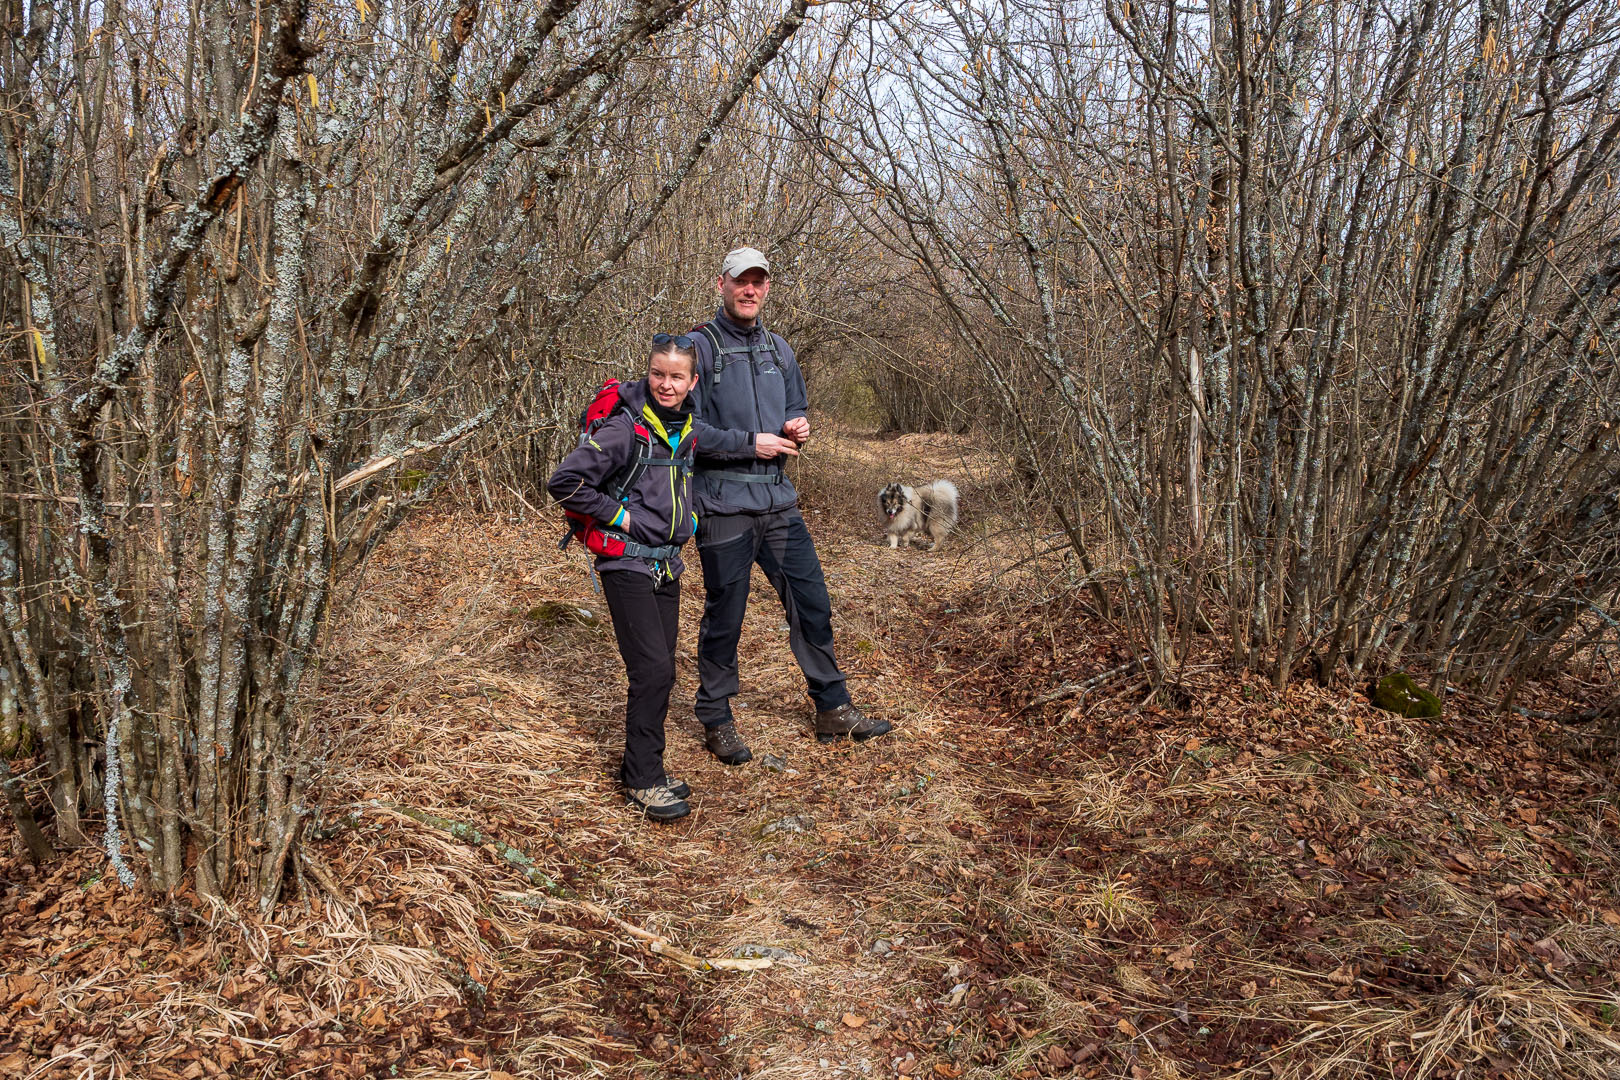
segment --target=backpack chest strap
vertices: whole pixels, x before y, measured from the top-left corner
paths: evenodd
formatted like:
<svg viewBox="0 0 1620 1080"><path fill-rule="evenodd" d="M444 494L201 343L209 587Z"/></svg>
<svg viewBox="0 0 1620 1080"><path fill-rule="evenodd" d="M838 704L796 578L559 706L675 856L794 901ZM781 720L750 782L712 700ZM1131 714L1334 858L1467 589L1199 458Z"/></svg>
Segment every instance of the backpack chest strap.
<svg viewBox="0 0 1620 1080"><path fill-rule="evenodd" d="M763 344L736 346L722 346L718 336L710 323L704 323L695 328L703 333L710 341L713 351L713 371L714 381L717 385L721 382L723 369L729 357L747 354L751 363L761 354L769 353L774 356L777 352L774 335L761 322L760 327Z"/></svg>
<svg viewBox="0 0 1620 1080"><path fill-rule="evenodd" d="M635 460L634 464L645 467L667 467L674 468L682 472L691 472L694 464L690 458L671 458L647 456L638 456Z"/></svg>

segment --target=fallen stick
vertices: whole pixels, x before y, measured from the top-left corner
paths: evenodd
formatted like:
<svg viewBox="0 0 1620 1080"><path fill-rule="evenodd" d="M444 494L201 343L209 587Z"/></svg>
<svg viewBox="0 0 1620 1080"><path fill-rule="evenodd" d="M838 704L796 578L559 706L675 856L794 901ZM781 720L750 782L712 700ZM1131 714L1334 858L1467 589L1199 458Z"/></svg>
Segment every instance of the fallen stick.
<svg viewBox="0 0 1620 1080"><path fill-rule="evenodd" d="M303 866L332 900L347 910L352 904L352 897L344 893L330 872L307 848L299 852Z"/></svg>
<svg viewBox="0 0 1620 1080"><path fill-rule="evenodd" d="M1081 704L1090 691L1117 677L1121 677L1134 671L1140 667L1141 659L1134 659L1117 667L1107 670L1084 681L1066 683L1032 700L1020 712L1026 712L1077 694L1081 695Z"/></svg>
<svg viewBox="0 0 1620 1080"><path fill-rule="evenodd" d="M599 905L584 900L567 900L544 894L507 892L497 894L497 898L539 909L572 908L617 928L634 940L644 945L648 952L665 957L690 970L699 971L752 971L771 967L774 961L768 957L740 958L703 958L681 949L666 937L637 926L614 915Z"/></svg>
<svg viewBox="0 0 1620 1080"><path fill-rule="evenodd" d="M1620 715L1620 699L1602 706L1582 711L1557 713L1530 709L1518 706L1510 706L1512 711L1526 717L1547 720L1569 725L1587 724L1597 720Z"/></svg>
<svg viewBox="0 0 1620 1080"><path fill-rule="evenodd" d="M489 847L503 860L518 870L529 883L556 897L567 897L571 891L538 868L534 860L518 849L492 837L487 836L471 825L430 814L412 807L371 800L365 805L395 813L444 832L456 839L475 847Z"/></svg>

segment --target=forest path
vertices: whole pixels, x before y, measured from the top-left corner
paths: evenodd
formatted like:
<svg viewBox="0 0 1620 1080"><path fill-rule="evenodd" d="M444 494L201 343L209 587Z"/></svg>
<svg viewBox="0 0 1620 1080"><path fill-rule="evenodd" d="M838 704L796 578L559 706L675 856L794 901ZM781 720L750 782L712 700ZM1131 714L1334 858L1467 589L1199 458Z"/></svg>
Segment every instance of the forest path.
<svg viewBox="0 0 1620 1080"><path fill-rule="evenodd" d="M776 596L756 571L735 715L756 760L728 769L705 753L691 709L702 580L694 557L686 583L666 763L694 788L692 815L668 827L645 822L625 807L613 778L622 744L623 674L603 608L578 552L556 552L557 516L425 515L379 550L335 634L326 679L327 807L361 807L360 824L312 847L334 879L312 904L327 946L305 965L328 1010L373 1025L372 1042L398 1046L397 1076L1001 1077L1100 1076L1429 1077L1474 1062L1504 1076L1613 1076L1620 942L1612 779L1582 761L1555 727L1466 716L1434 723L1379 714L1349 695L1302 684L1283 696L1210 663L1193 667L1180 708L1160 707L1130 681L1088 701L1018 711L1053 688L1119 664L1119 644L1078 603L1026 564L1021 592L982 588L1031 538L993 513L1007 470L955 439L912 436L892 441L819 434L800 469L803 504L833 595L838 652L858 703L895 723L894 733L864 745L819 746ZM953 478L963 490L963 526L941 553L886 548L874 500L883 481ZM702 958L769 955L764 971L695 973L649 951L599 911L547 900L493 847L454 839L422 816L465 823L529 856L572 895Z"/></svg>
<svg viewBox="0 0 1620 1080"><path fill-rule="evenodd" d="M768 971L690 975L642 952L610 926L581 933L578 912L530 910L508 895L529 888L482 852L385 810L368 814L388 824L387 888L409 906L418 948L454 956L489 993L482 1027L523 1031L487 1051L489 1063L522 1076L600 1067L610 1073L690 1068L705 1075L885 1075L922 1074L951 1061L950 1016L977 987L971 963L934 933L957 926L967 894L991 871L975 869L973 834L984 835L976 802L995 789L980 773L985 742L1004 742L1008 730L952 691L962 674L929 649L919 614L989 567L972 525L974 493L993 480L995 464L947 440L817 437L804 502L833 597L839 657L862 707L895 723L893 734L863 745L820 746L776 595L756 569L734 714L756 760L730 769L708 756L691 712L702 588L696 557L688 559L666 765L694 788L692 815L669 827L644 822L624 805L613 779L622 742L623 674L600 595L589 585L581 554L554 551L561 524L548 515L505 524L459 516L422 518L379 553L337 641L328 681L346 703L339 801L396 805L467 823L531 855L576 894L705 958L762 953L776 958ZM964 490L965 526L941 553L887 548L875 510L876 488L889 479L930 479L951 477ZM376 839L363 833L332 861L353 866ZM455 980L440 974L422 993L450 991ZM349 880L367 898L385 886ZM381 967L383 981L402 985L407 976Z"/></svg>
<svg viewBox="0 0 1620 1080"><path fill-rule="evenodd" d="M1427 1080L1438 1077L1615 1080L1620 1047L1620 826L1612 745L1556 723L1498 714L1458 693L1441 720L1408 720L1373 710L1354 692L1299 682L1283 694L1221 662L1219 639L1203 640L1173 695L1126 676L1084 699L1061 692L1121 664L1123 644L1091 615L1064 559L1008 516L1007 470L949 438L870 439L820 434L800 467L800 491L833 593L839 653L860 705L895 722L892 734L864 745L820 746L775 597L756 575L736 714L756 761L727 769L703 751L691 712L701 584L694 566L685 601L667 761L695 789L693 814L669 827L646 823L626 807L613 779L622 741L623 668L580 554L557 552L558 515L439 512L411 520L340 596L315 714L317 806L281 903L269 917L121 889L92 848L40 869L0 857L0 1073L38 1080L201 1080L206 1076L487 1080L594 1077L1035 1079L1069 1077ZM874 493L892 478L957 480L964 524L942 552L890 551L881 540ZM646 947L648 933L703 959L765 953L766 969L695 971Z"/></svg>

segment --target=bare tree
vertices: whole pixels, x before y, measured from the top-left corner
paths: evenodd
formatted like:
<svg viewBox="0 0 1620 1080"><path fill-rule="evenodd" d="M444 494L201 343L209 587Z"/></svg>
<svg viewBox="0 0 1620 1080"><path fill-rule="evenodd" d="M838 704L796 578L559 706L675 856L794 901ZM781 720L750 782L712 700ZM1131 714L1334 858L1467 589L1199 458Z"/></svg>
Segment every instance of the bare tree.
<svg viewBox="0 0 1620 1080"><path fill-rule="evenodd" d="M536 383L569 378L560 336L692 175L734 108L805 20L809 2L705 12L688 0L556 1L488 12L476 2L408 7L200 4L178 21L157 8L81 4L72 9L14 0L4 8L0 237L8 254L0 308L10 326L0 525L0 594L9 680L0 690L41 749L59 837L77 843L85 816L100 810L109 859L126 883L135 879L127 841L143 854L156 888L175 888L190 869L205 897L245 890L271 906L305 820L314 764L299 698L311 684L336 587L410 508L428 498ZM665 50L696 57L723 30L732 48L686 78L701 106L681 125L645 105L671 77Z"/></svg>
<svg viewBox="0 0 1620 1080"><path fill-rule="evenodd" d="M1510 698L1516 682L1612 630L1620 550L1616 521L1616 252L1616 13L1588 0L1515 3L1218 2L1198 11L1154 0L1093 8L1043 0L997 2L904 9L865 27L829 65L824 90L795 102L796 128L822 152L826 180L875 239L917 267L1000 398L1007 436L1039 470L1094 586L1104 578L1156 677L1173 681L1195 634L1223 621L1235 661L1286 682L1304 657L1323 676L1411 656L1432 666L1437 689L1457 679Z"/></svg>

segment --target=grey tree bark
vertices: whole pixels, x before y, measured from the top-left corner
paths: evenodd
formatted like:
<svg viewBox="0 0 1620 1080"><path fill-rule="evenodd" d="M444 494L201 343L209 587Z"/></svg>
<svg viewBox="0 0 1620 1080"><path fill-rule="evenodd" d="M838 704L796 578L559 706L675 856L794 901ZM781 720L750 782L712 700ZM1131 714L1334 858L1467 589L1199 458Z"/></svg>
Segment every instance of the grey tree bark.
<svg viewBox="0 0 1620 1080"><path fill-rule="evenodd" d="M274 904L319 783L304 699L318 675L323 634L341 586L385 535L509 426L518 401L537 381L553 379L559 400L591 379L554 348L694 174L741 101L807 20L808 0L728 11L687 0L554 0L514 11L467 1L402 8L366 2L313 17L304 0L202 6L193 21L115 4L72 9L5 0L0 58L0 242L5 248L0 317L25 331L8 341L0 525L0 617L9 678L0 691L18 735L6 754L38 751L59 842L73 844L92 817L118 877L172 891L191 873L201 895ZM678 122L643 106L671 84L706 101ZM709 32L724 19L738 54L719 54ZM561 218L587 207L604 226L581 229ZM10 807L28 811L27 786L6 781ZM657 186L620 184L620 170L646 175L651 163ZM660 57L709 58L717 77Z"/></svg>

